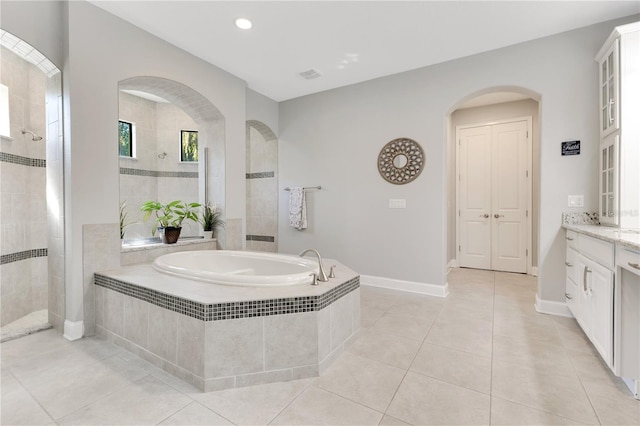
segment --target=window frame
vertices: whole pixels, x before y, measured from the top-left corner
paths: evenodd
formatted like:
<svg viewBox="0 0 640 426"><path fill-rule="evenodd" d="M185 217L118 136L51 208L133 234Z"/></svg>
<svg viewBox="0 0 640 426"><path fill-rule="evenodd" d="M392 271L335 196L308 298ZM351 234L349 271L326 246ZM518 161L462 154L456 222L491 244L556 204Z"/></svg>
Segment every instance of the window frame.
<svg viewBox="0 0 640 426"><path fill-rule="evenodd" d="M118 136L119 156L120 158L124 158L135 159L136 157L136 150L135 123L123 119L119 119L118 126L118 132L119 138ZM120 151L120 127L121 123L129 125L130 135L130 144L129 149L130 155L122 155Z"/></svg>
<svg viewBox="0 0 640 426"><path fill-rule="evenodd" d="M188 130L182 129L181 131L180 129L179 150L180 154L179 158L181 163L197 164L199 161L199 136L198 138L199 130ZM183 142L184 135L185 133L189 134L194 133L197 135L196 140L196 160L185 160L185 156L186 152L184 151Z"/></svg>

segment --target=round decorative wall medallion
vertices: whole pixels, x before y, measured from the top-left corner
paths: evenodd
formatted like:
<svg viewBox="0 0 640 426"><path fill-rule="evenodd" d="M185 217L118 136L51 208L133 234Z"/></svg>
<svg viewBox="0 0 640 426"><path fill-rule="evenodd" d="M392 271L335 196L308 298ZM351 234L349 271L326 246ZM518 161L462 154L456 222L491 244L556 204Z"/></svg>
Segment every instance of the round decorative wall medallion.
<svg viewBox="0 0 640 426"><path fill-rule="evenodd" d="M399 185L408 183L416 179L420 174L424 166L424 153L420 145L414 140L407 138L398 138L387 143L382 149L378 157L378 169L381 176L390 183Z"/></svg>

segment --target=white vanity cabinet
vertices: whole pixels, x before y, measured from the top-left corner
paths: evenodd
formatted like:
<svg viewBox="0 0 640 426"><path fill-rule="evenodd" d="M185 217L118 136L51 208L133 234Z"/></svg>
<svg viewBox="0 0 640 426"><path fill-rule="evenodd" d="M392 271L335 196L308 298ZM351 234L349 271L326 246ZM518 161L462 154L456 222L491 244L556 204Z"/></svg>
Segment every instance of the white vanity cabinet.
<svg viewBox="0 0 640 426"><path fill-rule="evenodd" d="M640 251L618 245L616 249L616 275L614 333L614 352L615 356L614 365L614 373L623 379L636 398L640 400L640 258Z"/></svg>
<svg viewBox="0 0 640 426"><path fill-rule="evenodd" d="M567 230L566 281L565 294L568 307L607 365L613 369L613 342L614 264L614 244L582 234Z"/></svg>
<svg viewBox="0 0 640 426"><path fill-rule="evenodd" d="M616 27L596 56L599 66L599 82L600 150L599 173L600 186L599 197L599 210L601 223L618 226L622 228L640 228L640 216L637 211L640 203L640 119L640 65L640 22Z"/></svg>

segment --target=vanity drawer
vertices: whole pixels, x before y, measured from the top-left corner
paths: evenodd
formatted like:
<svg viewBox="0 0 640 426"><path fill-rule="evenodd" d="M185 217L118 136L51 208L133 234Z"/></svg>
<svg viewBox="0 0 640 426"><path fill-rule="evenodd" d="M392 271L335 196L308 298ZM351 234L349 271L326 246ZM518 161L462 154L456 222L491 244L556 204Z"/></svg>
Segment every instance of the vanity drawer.
<svg viewBox="0 0 640 426"><path fill-rule="evenodd" d="M582 234L578 235L578 249L583 255L612 270L614 269L614 244L610 242L605 241Z"/></svg>
<svg viewBox="0 0 640 426"><path fill-rule="evenodd" d="M567 247L565 261L566 277L569 278L575 282L577 282L576 275L577 277L577 271L576 260L577 252L573 249L571 247Z"/></svg>
<svg viewBox="0 0 640 426"><path fill-rule="evenodd" d="M640 276L640 252L635 251L630 249L624 248L618 245L616 251L616 262L618 266L626 269Z"/></svg>
<svg viewBox="0 0 640 426"><path fill-rule="evenodd" d="M576 231L566 230L566 235L567 247L573 247L571 248L577 249L578 239L578 233L574 232Z"/></svg>

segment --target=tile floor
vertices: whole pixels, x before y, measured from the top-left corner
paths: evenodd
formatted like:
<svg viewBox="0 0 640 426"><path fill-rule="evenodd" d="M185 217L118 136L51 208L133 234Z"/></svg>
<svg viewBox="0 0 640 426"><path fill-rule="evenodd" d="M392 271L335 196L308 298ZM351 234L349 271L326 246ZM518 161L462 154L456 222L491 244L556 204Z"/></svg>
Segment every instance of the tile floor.
<svg viewBox="0 0 640 426"><path fill-rule="evenodd" d="M363 286L362 290L362 331L351 347L319 378L206 393L202 393L134 356L96 337L69 343L50 330L1 344L1 425L36 424L226 425L297 424L401 425L452 424L586 424L639 425L640 403L634 400L619 379L611 375L573 319L537 314L534 310L535 280L522 275L455 269L449 273L450 295L446 300Z"/></svg>

